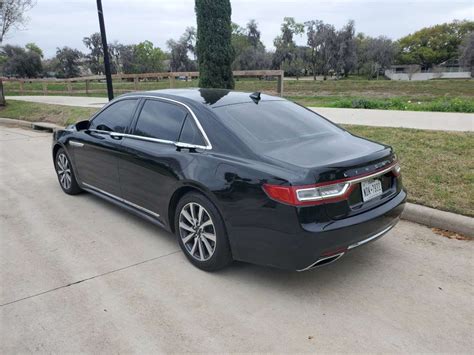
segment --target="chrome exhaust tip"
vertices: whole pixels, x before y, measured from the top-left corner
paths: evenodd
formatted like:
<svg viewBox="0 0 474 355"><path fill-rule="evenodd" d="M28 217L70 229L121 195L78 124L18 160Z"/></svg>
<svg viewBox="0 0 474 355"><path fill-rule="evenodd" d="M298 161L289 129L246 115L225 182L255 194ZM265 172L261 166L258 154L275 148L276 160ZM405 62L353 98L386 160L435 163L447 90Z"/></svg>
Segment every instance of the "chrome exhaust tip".
<svg viewBox="0 0 474 355"><path fill-rule="evenodd" d="M320 258L314 263L307 267L303 269L298 270L299 272L306 271L319 267L325 266L330 264L336 261L342 257L345 253L346 252L340 252L342 253L335 254L333 255Z"/></svg>

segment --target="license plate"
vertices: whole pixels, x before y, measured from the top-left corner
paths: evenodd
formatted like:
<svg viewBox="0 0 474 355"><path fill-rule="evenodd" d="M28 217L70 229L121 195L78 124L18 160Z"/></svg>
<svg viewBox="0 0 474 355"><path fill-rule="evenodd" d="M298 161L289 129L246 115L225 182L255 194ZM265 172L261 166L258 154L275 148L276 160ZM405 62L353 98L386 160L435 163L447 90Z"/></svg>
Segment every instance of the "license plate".
<svg viewBox="0 0 474 355"><path fill-rule="evenodd" d="M367 180L369 181L365 181L361 182L361 186L363 201L365 202L370 200L382 194L382 184L380 180Z"/></svg>

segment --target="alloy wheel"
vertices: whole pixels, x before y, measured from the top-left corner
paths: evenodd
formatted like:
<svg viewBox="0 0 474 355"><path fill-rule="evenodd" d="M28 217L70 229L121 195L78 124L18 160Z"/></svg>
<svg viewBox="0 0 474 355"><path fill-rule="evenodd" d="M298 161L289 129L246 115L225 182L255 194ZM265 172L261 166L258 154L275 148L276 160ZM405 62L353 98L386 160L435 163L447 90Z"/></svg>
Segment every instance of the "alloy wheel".
<svg viewBox="0 0 474 355"><path fill-rule="evenodd" d="M179 221L179 231L182 242L189 254L198 261L205 261L210 259L214 253L216 246L216 231L211 216L205 208L197 203L192 202L185 205L180 212Z"/></svg>
<svg viewBox="0 0 474 355"><path fill-rule="evenodd" d="M72 177L70 165L67 157L64 153L60 153L57 158L57 173L59 177L60 183L63 188L67 190L69 190L71 186L72 181Z"/></svg>

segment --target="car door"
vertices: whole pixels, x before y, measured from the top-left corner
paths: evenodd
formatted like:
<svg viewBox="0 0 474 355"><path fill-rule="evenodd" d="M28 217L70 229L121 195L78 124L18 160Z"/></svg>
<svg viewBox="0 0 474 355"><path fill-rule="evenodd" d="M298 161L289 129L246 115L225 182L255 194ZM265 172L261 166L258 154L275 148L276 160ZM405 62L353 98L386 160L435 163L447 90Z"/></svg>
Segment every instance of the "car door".
<svg viewBox="0 0 474 355"><path fill-rule="evenodd" d="M121 191L119 182L118 167L118 160L121 154L121 147L123 138L122 134L128 133L138 103L138 99L122 99L110 105L92 119L88 129L80 132L74 140L73 149L73 153L76 169L80 180L85 186L116 197L121 197Z"/></svg>
<svg viewBox="0 0 474 355"><path fill-rule="evenodd" d="M122 147L125 153L125 157L119 161L119 171L123 197L126 200L156 214L162 214L163 209L167 208L170 196L177 181L182 179L182 172L196 156L188 149L178 149L175 144L183 133L190 139L187 143L197 142L204 146L203 140L198 129L194 125L193 119L188 110L180 105L160 100L146 99L136 121L132 135L127 135L123 140Z"/></svg>

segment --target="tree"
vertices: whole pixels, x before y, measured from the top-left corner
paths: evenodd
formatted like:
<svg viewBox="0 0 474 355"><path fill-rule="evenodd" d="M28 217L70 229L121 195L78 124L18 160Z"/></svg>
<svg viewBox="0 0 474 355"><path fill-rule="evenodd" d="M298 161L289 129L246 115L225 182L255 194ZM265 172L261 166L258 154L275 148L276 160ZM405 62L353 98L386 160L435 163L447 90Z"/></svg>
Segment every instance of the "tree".
<svg viewBox="0 0 474 355"><path fill-rule="evenodd" d="M28 18L25 17L25 13L33 7L37 3L33 0L2 0L0 3L0 18L1 22L0 35L0 45L3 41L5 35L13 29L21 29L28 22Z"/></svg>
<svg viewBox="0 0 474 355"><path fill-rule="evenodd" d="M283 62L281 66L281 67L289 76L293 76L297 78L297 81L304 74L305 68L305 64L303 58L299 57L295 57L290 62L288 59Z"/></svg>
<svg viewBox="0 0 474 355"><path fill-rule="evenodd" d="M130 45L114 44L110 52L118 71L122 72L126 74L134 74L138 73L135 56L136 49L136 45ZM118 53L117 56L113 54Z"/></svg>
<svg viewBox="0 0 474 355"><path fill-rule="evenodd" d="M337 32L337 43L338 47L336 68L336 72L340 74L342 72L347 77L349 73L355 69L357 64L357 59L356 42L354 38L355 32L355 24L353 20L350 20L341 30Z"/></svg>
<svg viewBox="0 0 474 355"><path fill-rule="evenodd" d="M190 71L195 69L195 63L189 58L189 54L195 54L195 43L196 33L194 27L188 27L185 32L178 41L171 39L167 41L167 45L170 50L170 63L171 71Z"/></svg>
<svg viewBox="0 0 474 355"><path fill-rule="evenodd" d="M134 53L136 64L137 71L140 73L155 72L159 72L163 71L163 62L165 55L163 51L158 47L154 47L153 43L147 40L136 45Z"/></svg>
<svg viewBox="0 0 474 355"><path fill-rule="evenodd" d="M392 64L398 50L396 43L384 36L380 36L377 38L368 37L363 34L358 34L356 38L357 54L357 70L359 74L367 75L368 78L378 77L379 71L389 68Z"/></svg>
<svg viewBox="0 0 474 355"><path fill-rule="evenodd" d="M364 72L364 67L368 61L367 50L368 43L368 39L364 33L358 33L355 38L356 48L356 53L357 61L356 66L357 74L363 74Z"/></svg>
<svg viewBox="0 0 474 355"><path fill-rule="evenodd" d="M25 16L25 13L32 8L35 4L35 0L0 0L0 45L2 45L4 37L13 29L20 29L26 24L28 20ZM5 106L5 98L4 94L3 83L0 78L0 106Z"/></svg>
<svg viewBox="0 0 474 355"><path fill-rule="evenodd" d="M459 48L460 62L463 66L472 68L470 70L474 69L474 31L466 35L461 44Z"/></svg>
<svg viewBox="0 0 474 355"><path fill-rule="evenodd" d="M285 17L282 25L281 26L281 35L275 38L274 45L276 49L273 58L273 68L280 68L283 62L287 60L287 66L294 59L296 59L296 45L294 40L294 36L304 33L304 25L295 21L293 17Z"/></svg>
<svg viewBox="0 0 474 355"><path fill-rule="evenodd" d="M232 43L235 53L235 59L232 65L233 70L251 70L266 69L271 66L271 56L267 53L263 44L260 39L260 32L258 29L258 25L255 20L250 20L244 28L234 23L232 26Z"/></svg>
<svg viewBox="0 0 474 355"><path fill-rule="evenodd" d="M83 54L79 50L66 47L61 48L57 48L56 54L57 64L56 70L58 77L68 78L77 77L80 75L80 59L83 58Z"/></svg>
<svg viewBox="0 0 474 355"><path fill-rule="evenodd" d="M199 80L200 87L207 88L220 88L233 89L235 86L231 66L235 55L231 40L232 33L231 20L231 5L229 0L195 0L195 10L197 18L197 37L196 50L199 66L200 75Z"/></svg>
<svg viewBox="0 0 474 355"><path fill-rule="evenodd" d="M248 42L249 40L250 45L256 48L261 45L263 45L260 39L261 37L261 33L258 29L258 23L253 19L252 19L247 23L246 27Z"/></svg>
<svg viewBox="0 0 474 355"><path fill-rule="evenodd" d="M89 37L84 37L83 40L84 45L90 50L90 53L86 56L88 61L88 65L93 74L99 75L103 73L103 59L104 55L103 54L102 41L100 33L94 33ZM111 70L114 72L116 70Z"/></svg>
<svg viewBox="0 0 474 355"><path fill-rule="evenodd" d="M27 43L25 46L26 49L36 53L42 58L44 57L42 49L38 47L35 43Z"/></svg>
<svg viewBox="0 0 474 355"><path fill-rule="evenodd" d="M37 78L42 72L42 65L41 58L38 53L18 46L8 45L3 46L0 55L4 58L3 69L3 74L7 76L12 76L26 78Z"/></svg>
<svg viewBox="0 0 474 355"><path fill-rule="evenodd" d="M330 71L336 67L339 50L337 34L333 25L327 24L319 20L306 22L305 24L307 28L307 43L310 49L310 58L314 79L315 79L317 73L322 74L325 80Z"/></svg>
<svg viewBox="0 0 474 355"><path fill-rule="evenodd" d="M439 64L450 59L454 59L458 57L458 50L462 40L468 33L474 31L474 21L458 21L456 20L450 23L446 23L425 28L402 38L398 42L400 50L397 57L397 62L401 64L418 64L425 68L430 68L434 65Z"/></svg>

